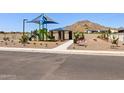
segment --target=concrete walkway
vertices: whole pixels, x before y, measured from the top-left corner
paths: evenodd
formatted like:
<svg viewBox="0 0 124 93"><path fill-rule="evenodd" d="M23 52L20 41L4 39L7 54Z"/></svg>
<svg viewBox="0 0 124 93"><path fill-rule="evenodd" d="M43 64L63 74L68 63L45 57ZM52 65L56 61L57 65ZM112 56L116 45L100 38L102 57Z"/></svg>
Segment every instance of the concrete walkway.
<svg viewBox="0 0 124 93"><path fill-rule="evenodd" d="M59 50L67 50L68 47L72 44L73 44L73 40L70 40L61 45L55 48L52 49Z"/></svg>

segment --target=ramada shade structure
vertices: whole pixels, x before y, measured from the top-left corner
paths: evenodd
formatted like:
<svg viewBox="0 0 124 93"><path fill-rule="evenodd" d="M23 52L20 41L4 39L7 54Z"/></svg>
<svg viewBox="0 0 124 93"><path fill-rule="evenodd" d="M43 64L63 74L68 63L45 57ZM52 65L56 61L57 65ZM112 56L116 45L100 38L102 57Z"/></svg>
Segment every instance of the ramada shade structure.
<svg viewBox="0 0 124 93"><path fill-rule="evenodd" d="M53 20L53 19L49 17L44 14L42 14L32 20L27 22L28 23L34 23L39 24L39 29L41 29L41 24L42 26L42 30L44 27L45 24L47 29L47 24L59 24Z"/></svg>
<svg viewBox="0 0 124 93"><path fill-rule="evenodd" d="M72 39L73 35L72 36L73 32L70 30L68 30L64 28L55 28L57 29L53 29L49 31L52 37L53 35L53 33L56 32L58 33L58 40L65 40L65 32L68 33L68 37L67 37L70 41Z"/></svg>
<svg viewBox="0 0 124 93"><path fill-rule="evenodd" d="M56 28L51 30L49 31L65 31L67 29L61 28Z"/></svg>

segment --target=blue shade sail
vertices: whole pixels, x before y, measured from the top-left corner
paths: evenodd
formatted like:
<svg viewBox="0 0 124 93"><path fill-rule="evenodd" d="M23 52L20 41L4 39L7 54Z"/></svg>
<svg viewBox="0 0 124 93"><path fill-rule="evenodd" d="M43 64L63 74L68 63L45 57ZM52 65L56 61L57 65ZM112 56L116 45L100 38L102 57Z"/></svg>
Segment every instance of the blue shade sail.
<svg viewBox="0 0 124 93"><path fill-rule="evenodd" d="M41 25L46 24L58 24L58 23L54 21L54 20L47 16L43 14L41 14L41 15L32 20L27 22L28 23L32 23L43 24Z"/></svg>

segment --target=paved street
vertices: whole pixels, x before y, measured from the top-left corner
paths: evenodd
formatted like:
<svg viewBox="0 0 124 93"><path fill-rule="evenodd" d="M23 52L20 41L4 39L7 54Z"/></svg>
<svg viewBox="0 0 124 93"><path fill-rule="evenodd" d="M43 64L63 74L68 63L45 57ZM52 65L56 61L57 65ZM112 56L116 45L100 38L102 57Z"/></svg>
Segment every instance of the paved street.
<svg viewBox="0 0 124 93"><path fill-rule="evenodd" d="M52 54L34 53L15 52L6 52L0 51L0 79L6 79L28 80L37 80L41 79L44 80L48 79L57 80L97 80L103 79L101 80L121 79L124 79L124 57L108 56L82 55L62 54Z"/></svg>

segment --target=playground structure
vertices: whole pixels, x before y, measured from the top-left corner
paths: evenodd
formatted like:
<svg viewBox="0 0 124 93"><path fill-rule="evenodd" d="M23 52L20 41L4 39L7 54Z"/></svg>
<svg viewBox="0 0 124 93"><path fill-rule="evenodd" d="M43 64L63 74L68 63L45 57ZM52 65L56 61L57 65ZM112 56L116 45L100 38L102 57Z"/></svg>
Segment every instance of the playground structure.
<svg viewBox="0 0 124 93"><path fill-rule="evenodd" d="M25 27L25 22L26 21L27 21L27 22L26 23L35 23L39 25L39 29L37 31L37 29L31 32L29 39L31 41L34 37L34 39L39 41L50 40L54 40L54 37L50 36L48 32L47 25L50 24L58 24L58 23L54 21L50 18L47 16L43 14L41 14L41 15L37 17L30 21L28 21L25 18L23 21L23 36L25 32L24 33Z"/></svg>
<svg viewBox="0 0 124 93"><path fill-rule="evenodd" d="M47 39L51 40L52 36L51 38L50 35L48 33L47 29L44 28L42 29L37 30L37 29L32 32L31 33L29 37L30 37L29 40L32 41L33 39L36 40L40 41L49 40Z"/></svg>
<svg viewBox="0 0 124 93"><path fill-rule="evenodd" d="M49 41L61 40L59 41L67 40L68 38L68 40L72 39L73 35L72 36L72 31L64 29L64 28L55 29L48 31L47 26L49 24L59 24L52 19L44 14L41 14L41 15L37 17L30 21L27 21L27 19L24 19L23 22L23 34L24 36L25 24L25 20L27 24L28 23L34 23L39 25L39 29L37 31L37 29L33 31L32 30L29 36L29 39L30 41L35 40L40 41L44 41L51 40ZM57 37L59 38L56 38Z"/></svg>

